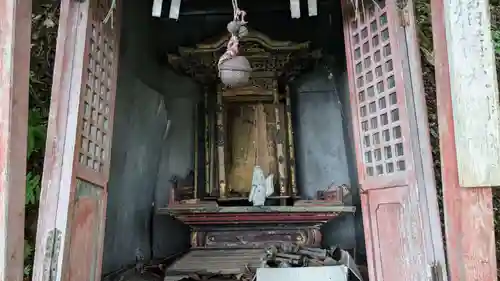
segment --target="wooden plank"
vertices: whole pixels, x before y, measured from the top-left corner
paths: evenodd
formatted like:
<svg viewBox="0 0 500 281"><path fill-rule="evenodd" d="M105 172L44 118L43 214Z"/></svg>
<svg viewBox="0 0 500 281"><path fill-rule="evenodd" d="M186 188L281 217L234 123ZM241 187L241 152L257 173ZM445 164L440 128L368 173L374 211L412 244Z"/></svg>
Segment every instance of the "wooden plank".
<svg viewBox="0 0 500 281"><path fill-rule="evenodd" d="M461 187L485 187L500 186L500 108L496 69L490 25L490 17L488 1L472 0L468 1L460 0L450 0L443 11L446 30L446 41L449 49L448 53L454 128L459 181Z"/></svg>
<svg viewBox="0 0 500 281"><path fill-rule="evenodd" d="M291 16L293 19L297 19L301 17L300 4L300 0L290 0L290 8Z"/></svg>
<svg viewBox="0 0 500 281"><path fill-rule="evenodd" d="M47 268L50 264L51 260L45 258L45 250L53 244L51 234L55 228L55 222L57 211L57 204L53 203L58 201L63 160L64 142L65 129L69 106L70 75L65 75L72 67L73 62L72 57L72 47L75 43L76 37L76 14L78 7L73 1L62 1L60 9L60 13L53 80L50 111L48 122L47 136L40 202L34 263L33 280L43 280L51 272L47 272Z"/></svg>
<svg viewBox="0 0 500 281"><path fill-rule="evenodd" d="M405 10L408 14L408 20L407 24L409 28L405 28L405 36L407 43L408 61L407 72L413 74L409 85L415 93L420 93L412 96L410 103L414 104L409 109L412 115L415 115L415 133L418 137L412 139L415 149L420 157L416 159L418 163L415 168L420 175L422 180L425 184L424 196L421 196L420 203L423 207L421 212L425 213L423 220L425 224L430 225L430 232L426 232L425 240L433 242L426 245L435 249L444 249L441 226L437 195L435 175L431 148L429 149L431 143L430 139L426 100L422 74L420 46L417 33L418 27L417 28L414 0L409 0L408 5ZM435 262L440 265L441 275L446 277L446 261L444 251L435 251ZM433 251L429 247L428 251Z"/></svg>
<svg viewBox="0 0 500 281"><path fill-rule="evenodd" d="M326 212L355 212L355 207L351 206L310 206L304 207L282 206L271 206L249 207L191 207L187 203L185 207L159 208L156 214L171 214L169 213L184 211L194 213L254 213L270 213L274 212L287 213L294 213L307 212L312 213L319 212L317 213Z"/></svg>
<svg viewBox="0 0 500 281"><path fill-rule="evenodd" d="M0 280L22 280L24 264L24 217L25 189L28 111L29 61L30 57L31 1L25 1L6 0L0 2L0 95L1 99L0 106L0 172L0 224Z"/></svg>
<svg viewBox="0 0 500 281"><path fill-rule="evenodd" d="M318 13L317 8L317 0L307 0L308 6L308 15L311 16L317 16Z"/></svg>
<svg viewBox="0 0 500 281"><path fill-rule="evenodd" d="M177 20L179 19L180 8L181 4L181 0L171 0L171 3L169 13L169 18Z"/></svg>
<svg viewBox="0 0 500 281"><path fill-rule="evenodd" d="M163 0L154 0L153 5L152 12L152 16L160 18L161 17L163 2Z"/></svg>
<svg viewBox="0 0 500 281"><path fill-rule="evenodd" d="M448 31L445 22L446 7L450 4L442 0L431 0L433 34L436 71L436 81L439 129L443 192L445 216L448 274L450 281L465 281L496 280L497 276L496 271L495 242L493 220L492 191L490 188L474 188L466 189L461 187L458 174L457 151L455 143L456 132L453 120L454 116L452 102L452 91L450 75L449 53L455 51L454 46L445 40ZM489 5L485 1L482 5Z"/></svg>

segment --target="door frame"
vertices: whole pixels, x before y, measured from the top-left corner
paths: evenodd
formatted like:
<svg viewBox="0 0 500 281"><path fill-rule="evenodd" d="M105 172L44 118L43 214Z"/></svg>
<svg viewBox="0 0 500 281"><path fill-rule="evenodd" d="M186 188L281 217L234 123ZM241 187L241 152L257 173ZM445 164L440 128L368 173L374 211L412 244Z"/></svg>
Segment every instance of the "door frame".
<svg viewBox="0 0 500 281"><path fill-rule="evenodd" d="M0 91L1 95L0 108L0 168L2 172L0 178L0 230L0 280L22 280L24 265L24 230L27 142L30 56L31 26L31 0L18 1L14 0L2 0L0 4L0 49L2 53L0 57Z"/></svg>

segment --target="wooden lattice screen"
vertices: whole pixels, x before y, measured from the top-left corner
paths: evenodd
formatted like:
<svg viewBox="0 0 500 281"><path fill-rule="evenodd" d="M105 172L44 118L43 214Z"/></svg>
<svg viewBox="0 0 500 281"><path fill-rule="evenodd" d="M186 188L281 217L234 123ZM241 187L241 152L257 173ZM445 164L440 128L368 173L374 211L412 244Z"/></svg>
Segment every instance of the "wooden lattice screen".
<svg viewBox="0 0 500 281"><path fill-rule="evenodd" d="M423 92L414 92L420 74L409 69L421 71L419 62L409 60L410 55L409 48L415 45L410 35L414 33L415 24L411 1L383 0L380 1L359 1L359 7L350 14L344 9L344 34L348 66L349 82L358 173L361 186L361 194L367 256L371 280L425 280L433 269L437 255L444 256L442 247L440 231L432 229L431 225L439 227L439 217L431 217L431 209L437 209L437 200L435 196L434 182L427 182L429 178L433 179L431 158L425 159L423 155L431 155L428 132L419 130L419 126L426 126L426 112Z"/></svg>
<svg viewBox="0 0 500 281"><path fill-rule="evenodd" d="M374 177L382 175L395 175L406 170L405 155L401 124L401 110L404 115L404 90L401 86L398 91L396 84L396 73L394 67L392 46L396 44L393 37L391 41L387 9L382 1L377 6L373 5L357 19L352 20L348 31L352 37L353 58L355 67L357 102L361 132L364 171L365 177Z"/></svg>
<svg viewBox="0 0 500 281"><path fill-rule="evenodd" d="M82 83L82 89L80 95L80 106L78 118L78 127L76 139L75 178L76 182L69 253L69 267L67 280L100 280L100 271L102 260L107 192L107 183L109 179L113 117L116 89L118 36L117 13L112 0L92 0L90 6Z"/></svg>

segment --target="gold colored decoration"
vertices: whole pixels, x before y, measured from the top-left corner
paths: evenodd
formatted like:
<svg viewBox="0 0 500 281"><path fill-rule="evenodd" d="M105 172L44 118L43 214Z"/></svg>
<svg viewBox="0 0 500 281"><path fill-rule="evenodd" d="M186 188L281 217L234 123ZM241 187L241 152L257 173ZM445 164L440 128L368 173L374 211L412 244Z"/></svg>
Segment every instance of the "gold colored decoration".
<svg viewBox="0 0 500 281"><path fill-rule="evenodd" d="M279 196L286 196L286 187L287 183L286 168L286 159L285 159L283 143L284 138L281 123L282 117L281 119L281 114L279 105L278 94L277 89L274 93L274 99L273 103L275 107L276 137L277 158L278 164L279 186Z"/></svg>
<svg viewBox="0 0 500 281"><path fill-rule="evenodd" d="M295 153L294 139L292 125L292 114L290 90L287 84L286 89L285 96L287 123L287 130L288 152L289 168L290 184L292 196L297 196L296 176Z"/></svg>
<svg viewBox="0 0 500 281"><path fill-rule="evenodd" d="M296 43L285 41L274 41L262 33L249 29L248 34L239 40L239 55L247 57L253 72L248 84L242 87L229 87L217 82L218 71L217 67L219 58L224 52L230 37L226 35L200 44L193 48L179 48L179 55L169 55L169 63L178 71L187 74L205 85L205 146L205 188L201 188L208 195L217 196L224 201L234 197L247 197L250 189L253 167L258 164L266 174L274 174L276 181L276 195L283 199L297 194L294 152L292 117L289 92L280 93L278 89L278 79L286 83L307 68L313 65L322 53L318 51L309 51L310 42ZM209 102L213 96L214 106ZM209 89L214 89L211 94Z"/></svg>

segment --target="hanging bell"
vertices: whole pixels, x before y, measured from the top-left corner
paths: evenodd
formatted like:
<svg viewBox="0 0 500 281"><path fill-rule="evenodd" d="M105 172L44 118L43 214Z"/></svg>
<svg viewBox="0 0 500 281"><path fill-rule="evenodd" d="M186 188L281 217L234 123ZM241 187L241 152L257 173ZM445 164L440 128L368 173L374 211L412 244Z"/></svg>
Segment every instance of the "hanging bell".
<svg viewBox="0 0 500 281"><path fill-rule="evenodd" d="M227 86L233 87L242 86L248 83L250 78L251 70L252 72L251 66L247 58L243 56L236 56L225 61L219 65L219 76L223 84Z"/></svg>

